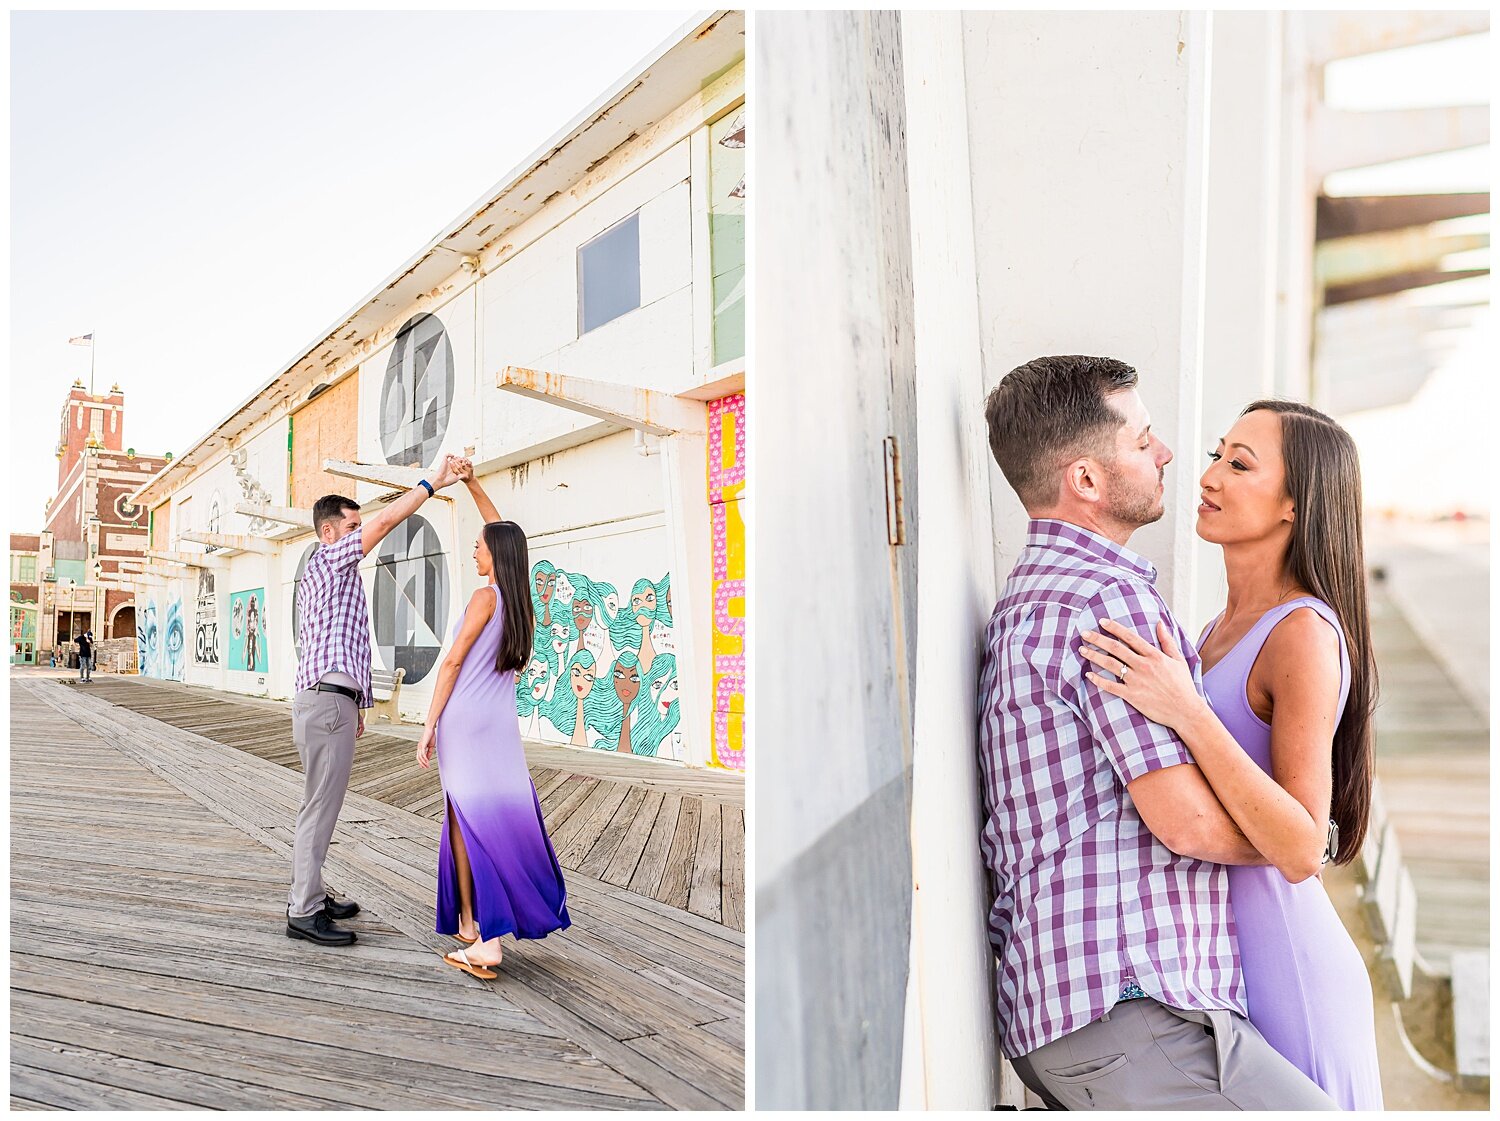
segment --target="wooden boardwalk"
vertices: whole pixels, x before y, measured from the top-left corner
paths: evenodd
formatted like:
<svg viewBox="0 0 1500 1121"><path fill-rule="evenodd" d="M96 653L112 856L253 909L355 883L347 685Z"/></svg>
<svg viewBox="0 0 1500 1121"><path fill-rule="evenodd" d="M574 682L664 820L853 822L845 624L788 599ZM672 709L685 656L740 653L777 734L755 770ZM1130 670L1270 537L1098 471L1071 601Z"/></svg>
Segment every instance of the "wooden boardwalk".
<svg viewBox="0 0 1500 1121"><path fill-rule="evenodd" d="M578 871L741 931L744 927L745 802L743 776L721 772L708 772L610 753L528 743L528 761L559 860L565 869ZM98 675L90 689L93 695L299 772L300 764L292 736L289 705L145 678ZM350 791L438 821L444 806L436 767L423 771L413 760L418 726L372 725L358 743Z"/></svg>
<svg viewBox="0 0 1500 1121"><path fill-rule="evenodd" d="M1387 809L1418 892L1417 939L1420 952L1432 968L1445 973L1454 948L1488 948L1490 911L1489 731L1487 714L1478 712L1436 659L1378 583L1371 596L1372 628L1381 683L1381 700L1376 712L1377 771Z"/></svg>
<svg viewBox="0 0 1500 1121"><path fill-rule="evenodd" d="M648 1108L741 1108L743 1104L743 936L733 929L578 870L568 875L571 929L539 942L510 944L499 979L480 983L439 963L437 954L458 944L432 932L437 833L431 818L351 792L325 871L331 887L362 902L357 946L325 951L282 935L290 830L301 779L288 768L107 702L99 693L25 676L12 678L11 1102L16 1108Z"/></svg>

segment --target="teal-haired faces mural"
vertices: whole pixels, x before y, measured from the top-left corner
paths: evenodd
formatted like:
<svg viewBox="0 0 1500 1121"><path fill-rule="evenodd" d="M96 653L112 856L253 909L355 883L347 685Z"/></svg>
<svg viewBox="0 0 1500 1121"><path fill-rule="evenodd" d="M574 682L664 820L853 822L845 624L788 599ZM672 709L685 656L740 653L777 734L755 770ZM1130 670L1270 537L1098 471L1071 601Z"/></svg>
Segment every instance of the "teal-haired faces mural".
<svg viewBox="0 0 1500 1121"><path fill-rule="evenodd" d="M658 580L637 578L626 598L614 585L542 560L533 565L531 588L536 627L532 658L517 679L517 707L525 737L640 755L681 756L680 733L673 735L678 721L669 573ZM649 684L655 680L660 694L670 680L671 695L660 719L647 713Z"/></svg>

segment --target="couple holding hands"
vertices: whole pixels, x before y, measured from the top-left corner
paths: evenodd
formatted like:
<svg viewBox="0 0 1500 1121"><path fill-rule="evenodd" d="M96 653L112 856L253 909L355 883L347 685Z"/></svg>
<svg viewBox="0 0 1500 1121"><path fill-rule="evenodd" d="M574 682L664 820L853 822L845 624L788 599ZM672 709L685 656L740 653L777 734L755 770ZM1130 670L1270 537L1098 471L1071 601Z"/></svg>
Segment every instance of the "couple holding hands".
<svg viewBox="0 0 1500 1121"><path fill-rule="evenodd" d="M286 934L324 946L349 946L356 935L336 923L359 912L357 902L335 899L323 887L322 869L351 773L356 737L364 733L364 710L372 706L369 612L359 564L391 531L438 491L462 481L485 521L472 552L480 584L456 624L441 662L415 760L425 769L436 753L446 802L439 853L436 931L469 944L444 956L445 963L487 980L502 960L501 937L539 938L570 925L562 872L544 827L540 805L526 764L516 711L515 675L530 657L535 622L527 587L528 547L523 530L502 518L476 478L471 461L450 454L437 471L364 523L357 502L342 495L324 495L314 506L313 519L319 545L308 560L300 589L299 660L293 704L294 738L305 770L304 794L296 825Z"/></svg>

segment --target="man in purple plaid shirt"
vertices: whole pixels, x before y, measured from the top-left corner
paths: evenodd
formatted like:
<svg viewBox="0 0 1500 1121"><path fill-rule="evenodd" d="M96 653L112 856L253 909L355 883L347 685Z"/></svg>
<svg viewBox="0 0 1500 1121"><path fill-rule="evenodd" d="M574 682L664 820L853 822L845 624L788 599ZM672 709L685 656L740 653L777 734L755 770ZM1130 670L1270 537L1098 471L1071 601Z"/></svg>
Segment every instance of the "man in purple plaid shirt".
<svg viewBox="0 0 1500 1121"><path fill-rule="evenodd" d="M987 817L980 844L995 890L988 926L995 958L1002 1044L1022 1080L1054 1109L1333 1109L1325 1094L1265 1041L1247 1019L1225 864L1265 863L1223 809L1177 735L1087 680L1079 633L1111 618L1148 637L1165 621L1197 677L1198 654L1155 588L1155 567L1125 546L1134 530L1163 516L1164 469L1172 453L1155 437L1131 367L1112 359L1067 356L1037 358L1004 377L985 404L992 452L1030 516L1027 545L1010 575L988 625L980 688L980 749Z"/></svg>
<svg viewBox="0 0 1500 1121"><path fill-rule="evenodd" d="M457 480L456 459L449 455L430 482L425 479L364 524L356 501L339 495L326 495L313 506L313 522L321 544L307 561L299 591L299 639L301 650L292 709L294 738L304 769L304 796L296 823L286 935L325 946L342 946L354 943L355 933L334 923L359 913L357 902L336 900L324 890L322 870L337 818L347 792L357 736L364 734L363 710L372 707L369 612L358 564L398 525L417 510L428 497Z"/></svg>

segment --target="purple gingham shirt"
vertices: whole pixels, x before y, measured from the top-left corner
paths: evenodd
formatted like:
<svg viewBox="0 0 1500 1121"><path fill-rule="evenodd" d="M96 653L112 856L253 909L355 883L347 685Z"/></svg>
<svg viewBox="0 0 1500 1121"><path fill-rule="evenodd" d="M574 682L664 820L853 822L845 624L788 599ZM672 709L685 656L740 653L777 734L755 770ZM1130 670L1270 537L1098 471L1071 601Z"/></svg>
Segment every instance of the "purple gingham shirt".
<svg viewBox="0 0 1500 1121"><path fill-rule="evenodd" d="M358 569L363 553L361 531L354 530L332 544L322 544L307 561L298 595L300 620L299 633L301 653L294 687L299 691L312 688L327 673L339 670L356 680L361 691L360 708L372 708L369 617L365 591Z"/></svg>
<svg viewBox="0 0 1500 1121"><path fill-rule="evenodd" d="M1078 526L1055 520L1032 520L1025 549L1008 579L988 625L980 688L980 752L987 817L980 844L995 890L988 931L996 955L999 1022L1004 1050L1020 1057L1100 1018L1117 1000L1132 977L1145 993L1171 1007L1246 1011L1225 866L1173 854L1150 833L1134 807L1125 786L1153 770L1193 761L1177 735L1086 680L1078 633L1111 618L1156 642L1156 622L1165 619L1198 678L1199 657L1154 586L1156 571L1146 559Z"/></svg>

